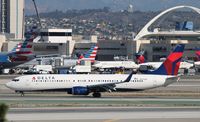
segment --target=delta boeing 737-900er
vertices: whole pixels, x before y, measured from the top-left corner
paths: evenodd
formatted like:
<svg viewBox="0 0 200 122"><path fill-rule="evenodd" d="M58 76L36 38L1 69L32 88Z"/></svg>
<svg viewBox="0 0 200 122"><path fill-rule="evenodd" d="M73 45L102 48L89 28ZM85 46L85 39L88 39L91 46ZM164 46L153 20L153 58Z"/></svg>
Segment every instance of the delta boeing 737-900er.
<svg viewBox="0 0 200 122"><path fill-rule="evenodd" d="M28 42L33 42L33 39L37 36L34 34L30 35L27 35L25 41L22 43L17 44L13 49L12 51L5 53L0 53L0 70L3 69L7 68L11 68L19 65L29 61L35 58L35 56L32 52L31 50L32 46L33 45Z"/></svg>
<svg viewBox="0 0 200 122"><path fill-rule="evenodd" d="M101 97L101 92L122 91L137 91L167 86L172 83L178 81L179 77L177 76L182 56L183 55L184 45L180 44L175 49L167 58L160 67L156 70L152 71L148 71L147 74L131 74L133 73L127 74L52 74L36 75L32 75L22 76L15 78L11 81L6 84L7 87L24 96L24 92L43 91L64 91L69 94L78 95L88 95L93 92L93 97Z"/></svg>

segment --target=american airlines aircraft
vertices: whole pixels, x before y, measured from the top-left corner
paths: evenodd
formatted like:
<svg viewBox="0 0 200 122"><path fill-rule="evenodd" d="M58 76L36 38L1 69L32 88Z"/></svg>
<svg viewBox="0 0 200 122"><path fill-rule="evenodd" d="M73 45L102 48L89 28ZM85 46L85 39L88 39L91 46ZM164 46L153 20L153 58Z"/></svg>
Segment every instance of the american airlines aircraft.
<svg viewBox="0 0 200 122"><path fill-rule="evenodd" d="M94 63L95 62L96 54L97 56L98 46L96 45L92 45L90 49L84 54L81 55L81 57L80 55L78 59L64 59L64 66L67 67L72 67L78 65L76 64L81 64L81 61L91 61L89 62Z"/></svg>
<svg viewBox="0 0 200 122"><path fill-rule="evenodd" d="M19 65L29 61L35 58L35 54L33 54L31 50L32 46L33 39L37 36L36 34L32 33L31 34L27 34L26 37L26 38L23 43L20 43L16 45L12 51L5 53L0 53L0 70L3 69L8 68L12 68Z"/></svg>
<svg viewBox="0 0 200 122"><path fill-rule="evenodd" d="M132 69L138 69L139 68L139 64L138 66L135 62L131 61L98 61L93 65L92 66L92 67L100 69L108 69L117 68Z"/></svg>
<svg viewBox="0 0 200 122"><path fill-rule="evenodd" d="M43 91L64 91L69 94L78 95L87 95L93 92L93 97L101 97L101 92L122 91L137 91L155 88L158 87L168 86L170 84L177 81L179 78L177 77L178 71L184 48L184 45L178 45L175 49L158 69L154 71L148 71L148 74L141 74L133 75L132 73L128 75L126 74L73 74L65 75L67 74L60 75L62 74L53 74L33 75L21 76L14 79L6 84L7 87L19 93L23 96L24 92Z"/></svg>
<svg viewBox="0 0 200 122"><path fill-rule="evenodd" d="M91 61L93 64L95 62L96 54L97 56L98 47L99 46L95 45L91 47L90 50L88 50L85 54L80 56L78 62L83 61L81 60L87 61Z"/></svg>

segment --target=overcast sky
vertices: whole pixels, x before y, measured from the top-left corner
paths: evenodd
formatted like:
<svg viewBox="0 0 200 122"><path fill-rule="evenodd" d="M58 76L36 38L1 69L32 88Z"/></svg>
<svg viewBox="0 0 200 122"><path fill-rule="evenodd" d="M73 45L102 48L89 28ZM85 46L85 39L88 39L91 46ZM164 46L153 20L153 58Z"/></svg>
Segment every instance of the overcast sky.
<svg viewBox="0 0 200 122"><path fill-rule="evenodd" d="M128 5L131 4L133 5L134 9L134 10L147 11L155 11L167 9L167 8L179 5L189 5L193 6L198 7L200 8L200 0L35 0L40 12L46 12L56 10L56 9L59 10L65 11L69 9L92 9L97 8L110 7L112 11L113 10L118 10L127 9ZM26 12L27 14L34 13L34 7L32 1L33 0L25 0Z"/></svg>

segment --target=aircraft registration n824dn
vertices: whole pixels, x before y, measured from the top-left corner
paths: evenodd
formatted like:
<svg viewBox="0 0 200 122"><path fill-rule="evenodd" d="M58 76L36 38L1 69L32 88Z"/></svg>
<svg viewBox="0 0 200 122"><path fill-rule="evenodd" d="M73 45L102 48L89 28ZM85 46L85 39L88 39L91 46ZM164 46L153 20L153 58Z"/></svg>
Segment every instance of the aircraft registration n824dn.
<svg viewBox="0 0 200 122"><path fill-rule="evenodd" d="M101 97L101 92L122 91L136 91L150 89L158 87L167 86L172 83L177 81L178 79L177 75L184 49L184 45L178 45L175 49L167 58L163 63L158 69L153 71L149 71L148 74L134 74L130 73L129 75L125 74L53 74L33 75L21 76L14 79L6 84L7 87L14 90L24 96L24 92L41 91L64 91L70 94L77 95L87 95L93 92L93 97Z"/></svg>

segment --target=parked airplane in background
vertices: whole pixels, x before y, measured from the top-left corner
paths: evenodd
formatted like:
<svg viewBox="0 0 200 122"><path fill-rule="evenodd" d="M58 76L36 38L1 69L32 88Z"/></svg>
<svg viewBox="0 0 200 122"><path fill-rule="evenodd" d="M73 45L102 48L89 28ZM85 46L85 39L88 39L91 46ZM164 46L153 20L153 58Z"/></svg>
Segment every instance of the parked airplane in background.
<svg viewBox="0 0 200 122"><path fill-rule="evenodd" d="M135 54L136 58L137 65L138 64L145 63L144 51L141 51Z"/></svg>
<svg viewBox="0 0 200 122"><path fill-rule="evenodd" d="M80 55L78 59L64 59L64 66L68 67L72 67L76 65L81 63L81 61L91 61L93 64L95 62L96 54L97 56L98 46L96 45L95 45L91 46L91 47L85 54L81 55Z"/></svg>
<svg viewBox="0 0 200 122"><path fill-rule="evenodd" d="M132 73L128 75L126 74L68 74L70 75L55 74L47 75L49 74L39 75L32 75L22 76L15 78L10 82L9 81L6 85L7 87L18 92L23 96L24 92L41 91L64 91L70 94L77 95L87 95L91 93L93 93L93 97L101 97L101 93L99 92L124 91L135 91L155 88L158 87L167 86L172 83L178 80L177 73L178 75L178 71L184 48L184 45L178 45L175 49L168 57L158 69L154 71L149 71L149 74L141 74L133 75Z"/></svg>
<svg viewBox="0 0 200 122"><path fill-rule="evenodd" d="M27 35L27 36L24 42L16 45L12 51L5 53L0 53L0 69L11 68L19 65L29 61L35 58L35 56L32 52L31 50L32 46L32 45L29 43L34 41L32 40L37 36L35 35Z"/></svg>
<svg viewBox="0 0 200 122"><path fill-rule="evenodd" d="M145 67L148 69L153 69L154 70L160 67L160 65L164 62L147 62L145 63L139 64L139 66L140 68ZM180 69L189 69L193 67L194 65L195 64L186 61L182 61L180 64Z"/></svg>
<svg viewBox="0 0 200 122"><path fill-rule="evenodd" d="M154 70L160 67L163 62L145 62L144 63L145 59L143 55L145 53L138 53L140 54L136 54L136 58L137 62L139 62L139 64L138 64L140 69L145 70L149 70L147 69ZM194 65L194 64L187 61L181 61L180 65L180 69L189 69L193 67Z"/></svg>
<svg viewBox="0 0 200 122"><path fill-rule="evenodd" d="M88 51L83 55L80 56L78 62L83 61L91 61L93 64L95 62L96 54L97 56L98 47L99 46L95 45L91 47L89 51Z"/></svg>
<svg viewBox="0 0 200 122"><path fill-rule="evenodd" d="M94 65L92 65L92 66L97 69L114 69L118 68L131 69L138 69L139 67L135 62L131 61L97 61L97 63L96 61Z"/></svg>

